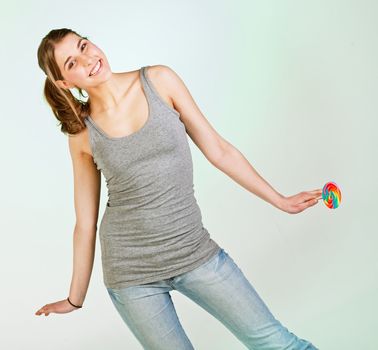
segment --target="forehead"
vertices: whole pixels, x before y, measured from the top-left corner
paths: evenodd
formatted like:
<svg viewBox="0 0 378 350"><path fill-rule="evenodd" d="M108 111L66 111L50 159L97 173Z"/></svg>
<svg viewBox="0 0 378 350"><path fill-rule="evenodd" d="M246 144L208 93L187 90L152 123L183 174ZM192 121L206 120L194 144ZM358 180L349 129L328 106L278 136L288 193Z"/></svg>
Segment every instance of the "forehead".
<svg viewBox="0 0 378 350"><path fill-rule="evenodd" d="M77 41L81 38L74 33L70 33L65 36L59 43L55 45L55 49L54 52L55 58L59 67L63 67L65 61L69 56L74 54L76 50Z"/></svg>

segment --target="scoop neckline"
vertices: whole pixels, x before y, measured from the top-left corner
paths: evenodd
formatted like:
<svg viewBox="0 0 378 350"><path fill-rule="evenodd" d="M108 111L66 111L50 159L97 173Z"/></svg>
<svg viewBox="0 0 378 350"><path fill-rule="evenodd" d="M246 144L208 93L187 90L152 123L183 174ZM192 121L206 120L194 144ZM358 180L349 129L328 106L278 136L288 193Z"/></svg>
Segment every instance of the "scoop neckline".
<svg viewBox="0 0 378 350"><path fill-rule="evenodd" d="M144 124L139 129L132 133L131 134L118 137L114 137L109 135L99 126L96 123L90 115L89 113L87 116L88 119L96 129L99 132L106 138L110 140L114 140L116 141L118 140L129 139L142 132L147 127L150 122L151 116L151 107L149 98L145 89L144 81L142 76L143 72L142 73L143 68L141 68L140 71L140 79L142 87L143 92L148 105L148 113L147 118Z"/></svg>

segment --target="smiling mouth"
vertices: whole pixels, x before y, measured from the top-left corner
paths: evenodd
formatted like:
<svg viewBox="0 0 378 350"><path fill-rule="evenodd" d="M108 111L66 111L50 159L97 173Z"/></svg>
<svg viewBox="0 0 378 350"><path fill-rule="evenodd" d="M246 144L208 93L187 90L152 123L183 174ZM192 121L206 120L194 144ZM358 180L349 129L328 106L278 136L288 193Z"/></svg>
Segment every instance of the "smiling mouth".
<svg viewBox="0 0 378 350"><path fill-rule="evenodd" d="M102 60L100 59L96 64L95 66L90 73L89 76L93 76L97 74L98 74L102 67Z"/></svg>

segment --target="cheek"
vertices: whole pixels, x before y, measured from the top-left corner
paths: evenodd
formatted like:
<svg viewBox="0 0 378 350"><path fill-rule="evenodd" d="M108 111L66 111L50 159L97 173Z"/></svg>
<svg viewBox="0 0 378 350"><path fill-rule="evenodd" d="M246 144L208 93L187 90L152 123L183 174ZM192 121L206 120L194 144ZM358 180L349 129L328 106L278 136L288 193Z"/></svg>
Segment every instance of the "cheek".
<svg viewBox="0 0 378 350"><path fill-rule="evenodd" d="M68 73L66 73L66 77L65 79L75 85L81 85L83 81L91 77L87 77L87 75L83 68L79 68L75 69L74 68Z"/></svg>
<svg viewBox="0 0 378 350"><path fill-rule="evenodd" d="M106 57L103 51L99 48L95 46L93 46L91 51L91 55L96 57L100 57L105 61L106 61Z"/></svg>
<svg viewBox="0 0 378 350"><path fill-rule="evenodd" d="M88 74L86 69L83 67L79 67L81 68L77 68L75 72L73 72L74 74L73 79L78 80L87 79L85 78L90 78Z"/></svg>

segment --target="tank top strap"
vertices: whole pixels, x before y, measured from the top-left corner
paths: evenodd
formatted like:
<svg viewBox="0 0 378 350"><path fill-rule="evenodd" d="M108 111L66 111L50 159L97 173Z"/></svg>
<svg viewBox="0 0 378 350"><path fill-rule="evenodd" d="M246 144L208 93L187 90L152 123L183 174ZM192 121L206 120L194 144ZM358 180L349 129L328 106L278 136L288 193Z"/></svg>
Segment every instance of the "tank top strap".
<svg viewBox="0 0 378 350"><path fill-rule="evenodd" d="M93 142L95 141L95 137L98 135L102 135L101 134L98 130L96 125L92 123L94 122L89 118L89 115L87 115L84 119L84 123L85 123L88 129L89 133L90 141Z"/></svg>
<svg viewBox="0 0 378 350"><path fill-rule="evenodd" d="M170 106L167 103L163 98L158 92L150 79L148 75L148 69L151 65L145 65L147 66L142 66L140 70L140 76L147 99L149 100L152 106L152 107L167 109L177 115L180 114Z"/></svg>
<svg viewBox="0 0 378 350"><path fill-rule="evenodd" d="M158 94L149 78L147 72L150 65L145 65L147 66L142 66L140 70L140 77L143 87L145 94L146 92L146 97L151 101L157 100L156 99Z"/></svg>

